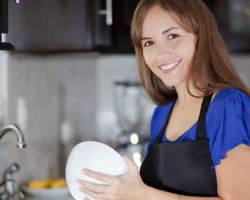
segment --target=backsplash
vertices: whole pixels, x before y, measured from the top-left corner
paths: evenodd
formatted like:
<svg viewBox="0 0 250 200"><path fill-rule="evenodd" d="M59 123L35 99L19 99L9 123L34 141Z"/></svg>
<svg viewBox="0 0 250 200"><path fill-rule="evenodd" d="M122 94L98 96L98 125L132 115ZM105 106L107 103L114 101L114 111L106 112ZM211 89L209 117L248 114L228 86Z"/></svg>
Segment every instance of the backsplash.
<svg viewBox="0 0 250 200"><path fill-rule="evenodd" d="M21 180L25 180L31 178L46 178L49 176L60 176L64 175L64 167L68 152L73 145L81 141L88 140L99 140L107 143L115 137L118 130L113 111L112 92L112 82L117 79L126 78L133 79L137 79L136 70L136 64L134 56L128 55L112 55L102 56L95 53L69 53L49 55L41 54L10 53L7 57L8 81L8 114L5 119L5 123L16 123L22 127L27 143L27 148L22 150L15 148L15 137L11 134L4 137L0 144L1 151L0 158L0 173L14 161L18 162L21 167L21 171L16 175ZM110 118L105 117L105 122L99 116L103 116L103 113L109 113ZM65 145L60 141L64 141Z"/></svg>
<svg viewBox="0 0 250 200"><path fill-rule="evenodd" d="M62 176L64 172L64 166L65 160L70 149L74 144L84 140L97 140L111 144L114 139L120 131L116 119L113 107L112 84L113 80L130 79L134 80L138 79L135 56L133 55L101 55L97 53L67 53L47 55L43 54L7 53L0 52L2 60L1 72L5 70L8 75L7 79L1 81L6 83L8 100L6 103L8 115L4 119L4 123L16 123L20 125L24 132L27 143L27 149L20 150L15 147L15 139L14 135L6 135L0 142L0 173L14 161L18 162L21 167L21 171L16 174L18 180L23 181L34 178L46 178L49 176ZM240 73L244 81L250 86L250 55L233 55L232 60ZM145 124L145 133L148 134L150 116L154 106L152 103L148 102ZM62 140L66 145L62 145ZM0 90L3 91L5 87Z"/></svg>

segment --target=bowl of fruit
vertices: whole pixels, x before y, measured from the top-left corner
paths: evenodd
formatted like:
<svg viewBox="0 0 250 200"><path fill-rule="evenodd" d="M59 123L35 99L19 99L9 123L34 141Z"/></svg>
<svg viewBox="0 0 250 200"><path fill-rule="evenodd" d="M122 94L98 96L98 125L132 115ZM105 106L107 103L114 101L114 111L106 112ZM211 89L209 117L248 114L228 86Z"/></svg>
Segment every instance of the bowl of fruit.
<svg viewBox="0 0 250 200"><path fill-rule="evenodd" d="M47 179L31 180L22 185L22 191L26 194L30 196L37 197L62 197L67 196L69 195L69 191L67 187L66 182L64 178L49 178Z"/></svg>

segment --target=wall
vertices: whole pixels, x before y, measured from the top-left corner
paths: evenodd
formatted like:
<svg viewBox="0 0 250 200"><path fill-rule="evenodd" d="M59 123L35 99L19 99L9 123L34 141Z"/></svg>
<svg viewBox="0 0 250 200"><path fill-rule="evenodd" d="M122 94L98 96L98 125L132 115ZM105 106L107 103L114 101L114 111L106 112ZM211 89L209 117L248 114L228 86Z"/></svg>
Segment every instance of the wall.
<svg viewBox="0 0 250 200"><path fill-rule="evenodd" d="M128 78L133 80L137 79L135 57L130 55L108 55L102 56L95 53L69 53L49 55L41 54L10 53L7 58L8 78L8 115L5 119L5 123L16 123L21 126L27 141L27 148L20 150L15 147L15 137L10 135L4 137L0 144L1 149L0 160L0 173L14 161L18 162L21 166L21 171L17 175L19 179L24 180L35 178L45 178L49 176L58 176L64 174L64 165L69 151L75 143L85 140L99 140L110 144L120 132L113 109L112 84L113 80ZM63 139L68 144L65 151L60 141Z"/></svg>
<svg viewBox="0 0 250 200"><path fill-rule="evenodd" d="M231 60L235 66L241 77L246 84L250 87L250 55L248 54L236 54L238 55L233 55L231 56Z"/></svg>
<svg viewBox="0 0 250 200"><path fill-rule="evenodd" d="M21 173L23 178L30 178L25 175L35 178L43 178L49 176L58 176L62 168L61 163L62 149L59 149L61 136L61 125L65 120L70 127L70 133L74 140L69 142L74 143L80 140L91 139L96 139L95 128L95 120L96 92L93 88L96 88L96 69L95 64L96 54L76 54L40 55L36 55L17 53L11 53L8 57L8 89L9 93L8 97L9 103L8 112L8 116L5 120L6 123L18 123L24 131L27 142L27 148L22 150L15 149L15 137L6 135L1 142L1 154L0 158L1 164L1 168L7 167L11 162L16 161L21 165Z"/></svg>
<svg viewBox="0 0 250 200"><path fill-rule="evenodd" d="M68 153L69 149L76 143L85 140L99 140L111 144L120 131L114 111L113 107L112 82L119 79L137 79L136 63L134 55L102 55L95 53L69 53L49 55L41 54L10 53L6 56L1 56L1 64L0 69L4 71L6 64L8 71L8 90L8 115L5 119L5 123L18 123L23 129L28 145L26 149L20 150L15 147L15 137L7 134L0 142L0 173L14 161L18 162L21 166L21 170L17 175L18 179L22 181L33 178L45 178L49 176L58 176L63 174L65 160L67 156L63 157L64 152ZM250 86L250 55L233 55L232 60L246 83ZM148 101L145 116L145 133L148 135L149 121L154 105ZM60 141L63 137L69 147L64 150Z"/></svg>

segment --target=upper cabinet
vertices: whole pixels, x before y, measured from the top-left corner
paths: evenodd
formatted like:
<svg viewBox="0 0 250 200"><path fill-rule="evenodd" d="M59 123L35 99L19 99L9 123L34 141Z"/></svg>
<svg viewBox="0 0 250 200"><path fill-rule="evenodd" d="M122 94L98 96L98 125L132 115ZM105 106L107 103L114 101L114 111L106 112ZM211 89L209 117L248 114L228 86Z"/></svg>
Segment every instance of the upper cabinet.
<svg viewBox="0 0 250 200"><path fill-rule="evenodd" d="M14 1L9 1L9 26L8 41L12 43L17 51L45 51L56 50L54 51L92 49L93 46L92 37L93 28L91 20L91 6L90 1L86 0L21 0L19 4Z"/></svg>
<svg viewBox="0 0 250 200"><path fill-rule="evenodd" d="M78 51L87 50L85 51L96 50L106 52L121 52L128 53L133 51L130 36L130 24L134 10L139 0L53 0L22 0L20 1L9 1L8 9L9 13L8 26L8 41L12 43L17 51Z"/></svg>
<svg viewBox="0 0 250 200"><path fill-rule="evenodd" d="M133 52L133 48L131 40L130 33L131 22L135 8L139 1L140 0L94 0L95 4L94 5L93 19L94 21L93 26L94 24L94 45L99 51L116 52L122 52L127 53ZM109 8L112 7L112 9Z"/></svg>

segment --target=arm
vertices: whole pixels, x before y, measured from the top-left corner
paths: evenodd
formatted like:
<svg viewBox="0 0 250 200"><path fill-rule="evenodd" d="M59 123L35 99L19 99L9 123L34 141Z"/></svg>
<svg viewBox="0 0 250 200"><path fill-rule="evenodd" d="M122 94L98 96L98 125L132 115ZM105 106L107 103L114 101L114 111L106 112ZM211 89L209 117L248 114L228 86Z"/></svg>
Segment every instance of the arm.
<svg viewBox="0 0 250 200"><path fill-rule="evenodd" d="M107 183L107 185L105 186L96 185L82 180L77 181L86 188L80 190L91 196L98 199L102 199L129 200L176 200L233 200L237 199L242 200L248 200L250 196L250 192L249 188L250 184L250 148L244 145L240 145L227 153L225 159L216 167L216 171L218 192L218 197L196 197L180 195L159 190L148 186L143 183L138 173L136 166L129 159L125 159L128 165L129 170L126 174L120 177L112 177L97 173L87 170L85 174L92 177Z"/></svg>

